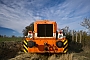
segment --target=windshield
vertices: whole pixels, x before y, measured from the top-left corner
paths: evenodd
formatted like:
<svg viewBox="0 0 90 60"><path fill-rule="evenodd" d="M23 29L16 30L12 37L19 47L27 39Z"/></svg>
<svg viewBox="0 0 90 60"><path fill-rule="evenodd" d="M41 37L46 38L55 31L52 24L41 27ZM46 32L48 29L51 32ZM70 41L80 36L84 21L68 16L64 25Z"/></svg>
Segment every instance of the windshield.
<svg viewBox="0 0 90 60"><path fill-rule="evenodd" d="M53 37L53 24L38 24L37 27L37 36L40 37Z"/></svg>

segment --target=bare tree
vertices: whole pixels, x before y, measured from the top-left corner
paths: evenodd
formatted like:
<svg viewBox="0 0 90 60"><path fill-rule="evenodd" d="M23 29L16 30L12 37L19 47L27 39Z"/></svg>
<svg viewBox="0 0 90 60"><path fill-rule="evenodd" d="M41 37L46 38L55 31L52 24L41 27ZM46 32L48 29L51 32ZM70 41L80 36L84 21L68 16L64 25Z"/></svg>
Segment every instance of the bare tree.
<svg viewBox="0 0 90 60"><path fill-rule="evenodd" d="M89 29L90 29L90 19L85 18L83 22L81 22L81 25L86 28Z"/></svg>

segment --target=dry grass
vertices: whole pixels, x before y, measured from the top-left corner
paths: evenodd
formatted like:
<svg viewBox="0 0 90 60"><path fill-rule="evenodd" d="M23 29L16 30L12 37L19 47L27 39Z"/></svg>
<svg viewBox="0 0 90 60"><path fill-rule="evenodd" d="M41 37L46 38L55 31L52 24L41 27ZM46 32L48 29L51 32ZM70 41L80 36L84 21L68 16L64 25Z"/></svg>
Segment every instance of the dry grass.
<svg viewBox="0 0 90 60"><path fill-rule="evenodd" d="M63 54L58 57L55 56L57 55L53 55L48 58L48 60L72 60L73 58L73 53L69 54Z"/></svg>
<svg viewBox="0 0 90 60"><path fill-rule="evenodd" d="M60 57L59 60L72 60L73 58L73 53L69 54L65 54Z"/></svg>
<svg viewBox="0 0 90 60"><path fill-rule="evenodd" d="M54 54L50 56L46 56L41 54L35 54L25 53L27 54L22 54L18 55L14 58L10 59L11 60L90 60L90 58L86 56L82 55L79 55L82 53L72 53L68 54L70 53L66 54L59 54L57 57L57 54Z"/></svg>

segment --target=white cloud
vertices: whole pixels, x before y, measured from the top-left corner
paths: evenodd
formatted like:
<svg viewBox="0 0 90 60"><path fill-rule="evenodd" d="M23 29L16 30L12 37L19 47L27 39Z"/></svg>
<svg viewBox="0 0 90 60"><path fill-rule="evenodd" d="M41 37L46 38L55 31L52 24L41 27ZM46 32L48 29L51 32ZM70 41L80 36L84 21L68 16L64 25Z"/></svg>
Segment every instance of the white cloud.
<svg viewBox="0 0 90 60"><path fill-rule="evenodd" d="M89 6L90 6L89 2L90 2L89 0L66 0L66 1L62 3L57 6L56 6L49 8L45 8L45 10L43 10L42 14L41 12L41 15L47 17L45 18L53 20L57 21L57 22L60 27L59 27L60 29L63 25L63 27L68 25L68 26L72 28L70 29L82 29L81 25L80 27L81 20L82 22L84 18L87 17L90 12Z"/></svg>
<svg viewBox="0 0 90 60"><path fill-rule="evenodd" d="M4 5L2 7L0 7L0 13L1 15L0 15L0 24L2 27L6 27L18 31L18 32L22 32L23 29L24 29L25 26L29 25L31 23L35 20L35 18L34 19L33 12L32 11L28 11L27 9L22 10L23 9L17 8L17 6L16 7L14 7L15 9L13 9L7 6L7 5ZM21 6L21 7L23 7ZM1 4L2 5L2 4ZM22 4L21 5L22 5ZM20 6L20 5L19 5ZM2 16L3 15L3 16Z"/></svg>
<svg viewBox="0 0 90 60"><path fill-rule="evenodd" d="M36 20L43 19L53 20L57 22L59 27L61 28L62 26L62 28L66 26L68 26L72 29L80 29L81 26L79 24L83 19L84 18L88 16L90 16L89 12L90 13L89 5L90 6L89 2L90 2L89 0L66 0L63 2L59 4L55 4L55 6L53 3L53 6L47 6L50 5L51 0L45 1L47 0L19 0L21 1L17 0L13 0L7 1L9 0L3 0L4 4L2 3L0 3L0 26L9 28L17 31L21 33L25 26L29 25L31 23Z"/></svg>

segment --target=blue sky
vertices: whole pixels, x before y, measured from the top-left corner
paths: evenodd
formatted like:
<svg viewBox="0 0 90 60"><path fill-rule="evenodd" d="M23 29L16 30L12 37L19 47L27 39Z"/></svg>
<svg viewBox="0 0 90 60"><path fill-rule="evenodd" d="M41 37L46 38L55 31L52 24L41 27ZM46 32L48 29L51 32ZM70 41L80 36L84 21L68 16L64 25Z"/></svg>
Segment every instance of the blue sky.
<svg viewBox="0 0 90 60"><path fill-rule="evenodd" d="M9 36L14 34L16 35L20 35L21 37L22 33L22 30L26 27L24 26L28 26L28 25L36 20L46 19L47 21L47 19L50 20L56 21L58 25L58 28L64 28L65 26L69 26L71 30L85 30L85 28L81 26L80 25L80 24L83 20L85 18L90 18L90 0L0 0L0 34L4 34L9 35ZM7 33L3 31L7 31L9 33Z"/></svg>

